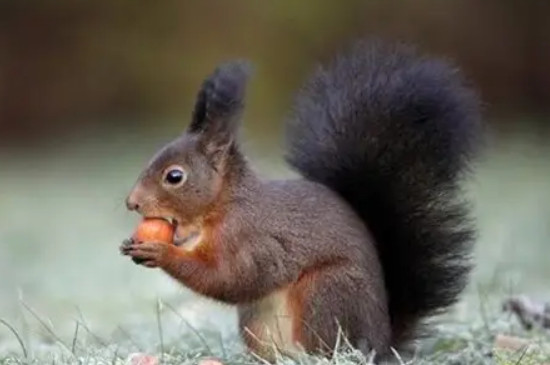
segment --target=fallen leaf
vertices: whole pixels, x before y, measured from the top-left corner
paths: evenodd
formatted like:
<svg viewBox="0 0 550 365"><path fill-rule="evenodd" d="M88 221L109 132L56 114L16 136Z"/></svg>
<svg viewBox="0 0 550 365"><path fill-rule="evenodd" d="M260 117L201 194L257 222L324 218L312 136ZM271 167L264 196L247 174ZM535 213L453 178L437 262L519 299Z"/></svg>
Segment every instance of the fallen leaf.
<svg viewBox="0 0 550 365"><path fill-rule="evenodd" d="M157 357L155 356L145 354L141 353L134 353L129 355L127 359L126 364L131 365L158 365L159 361Z"/></svg>
<svg viewBox="0 0 550 365"><path fill-rule="evenodd" d="M529 341L525 339L501 334L498 334L495 339L494 345L495 349L504 349L516 351L524 349L530 345Z"/></svg>
<svg viewBox="0 0 550 365"><path fill-rule="evenodd" d="M199 361L198 365L224 365L222 362L216 359L210 358L212 359L204 359L200 361Z"/></svg>

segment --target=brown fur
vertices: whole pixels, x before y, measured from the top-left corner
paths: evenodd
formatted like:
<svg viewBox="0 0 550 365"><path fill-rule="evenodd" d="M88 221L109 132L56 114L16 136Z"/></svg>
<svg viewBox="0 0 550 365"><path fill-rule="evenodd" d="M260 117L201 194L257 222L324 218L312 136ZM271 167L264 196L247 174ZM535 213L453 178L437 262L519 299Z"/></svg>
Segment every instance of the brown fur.
<svg viewBox="0 0 550 365"><path fill-rule="evenodd" d="M308 179L265 181L256 176L238 147L237 132L244 101L247 66L241 63L228 63L217 69L204 83L198 95L192 120L186 132L162 149L143 171L127 200L128 208L148 217L174 217L183 236L199 233L180 246L154 242L138 243L122 247L122 252L148 267L158 267L197 293L238 307L240 332L249 349L271 360L273 345L284 353L292 354L298 349L330 355L340 334L365 353L374 350L380 354L399 344L415 326L421 316L451 303L460 291L467 268L449 266L449 258L461 257L465 239L442 226L430 225L453 215L431 209L446 207L447 201L433 201L441 198L439 183L449 188L447 177L454 178L455 173L429 174L430 162L442 169L449 165L439 152L449 145L452 123L429 127L431 108L439 103L414 104L398 105L395 122L377 126L391 116L391 104L384 110L375 109L383 98L395 97L395 103L409 101L410 85L400 86L404 76L413 75L413 81L431 76L429 67L416 67L409 73L399 71L407 66L407 61L401 65L394 56L388 58L388 74L384 73L385 63L371 67L364 78L366 84L351 85L356 78L339 80L329 83L341 73L346 76L359 62L340 60L336 71L320 74L309 87L318 93L301 99L308 114L292 127L303 139L293 139L291 163L304 171ZM176 165L186 172L183 184L173 184L166 180L168 166ZM407 214L395 214L396 225L391 225L391 216L381 222L375 210L385 213L399 208ZM409 108L412 119L422 112L423 119L400 124ZM438 86L436 76L416 89L430 93L431 82ZM415 155L409 144L420 151L423 161L408 164ZM363 132L367 128L360 117L375 119L371 132ZM410 134L413 128L426 128L402 141L401 129ZM418 211L430 218L411 228L409 223L422 218ZM368 92L372 94L372 106L368 100L352 101ZM383 153L362 156L370 145ZM402 156L392 160L391 149L395 144ZM455 97L446 92L434 92L434 98ZM393 94L385 92L384 82L397 89ZM367 186L372 186L382 193L371 196ZM425 234L431 229L437 234L438 241ZM425 264L438 276L422 271ZM390 261L392 254L400 258L399 264ZM448 240L456 242L456 248L445 246ZM382 72L381 77L371 77L369 72ZM344 109L338 105L352 102L356 103ZM450 282L443 287L441 279L449 277ZM409 172L412 167L419 170L418 176ZM325 81L331 87L327 90L320 88ZM427 236L430 246L421 246ZM382 179L391 175L392 181ZM316 127L317 121L326 123ZM432 181L432 175L441 179Z"/></svg>

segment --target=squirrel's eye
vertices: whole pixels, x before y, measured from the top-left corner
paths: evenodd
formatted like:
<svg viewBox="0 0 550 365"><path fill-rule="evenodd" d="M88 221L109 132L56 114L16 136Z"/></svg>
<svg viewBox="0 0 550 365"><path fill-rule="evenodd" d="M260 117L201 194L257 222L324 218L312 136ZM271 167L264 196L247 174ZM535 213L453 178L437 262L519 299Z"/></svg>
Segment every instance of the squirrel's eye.
<svg viewBox="0 0 550 365"><path fill-rule="evenodd" d="M181 185L184 181L185 183L186 176L186 172L181 167L177 166L174 166L167 169L164 176L164 182L169 185L175 186L177 185Z"/></svg>

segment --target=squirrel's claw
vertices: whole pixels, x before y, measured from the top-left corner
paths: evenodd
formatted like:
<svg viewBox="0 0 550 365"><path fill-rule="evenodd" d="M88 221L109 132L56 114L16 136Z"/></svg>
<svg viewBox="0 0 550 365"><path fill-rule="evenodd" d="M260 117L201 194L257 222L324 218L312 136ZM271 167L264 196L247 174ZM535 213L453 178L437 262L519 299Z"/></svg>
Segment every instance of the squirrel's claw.
<svg viewBox="0 0 550 365"><path fill-rule="evenodd" d="M126 239L121 242L123 243L119 246L119 250L122 255L129 255L129 252L134 241L130 238L131 239Z"/></svg>
<svg viewBox="0 0 550 365"><path fill-rule="evenodd" d="M152 268L161 266L161 263L165 253L167 244L163 243L148 242L146 243L143 242L137 243L125 240L122 244L120 249L123 255L126 255L131 257L134 263Z"/></svg>
<svg viewBox="0 0 550 365"><path fill-rule="evenodd" d="M129 238L122 241L122 243L119 247L119 250L122 255L127 256L131 256L131 253L132 247L135 243L133 239ZM142 264L144 260L140 258L135 257L131 257L132 261L136 264Z"/></svg>

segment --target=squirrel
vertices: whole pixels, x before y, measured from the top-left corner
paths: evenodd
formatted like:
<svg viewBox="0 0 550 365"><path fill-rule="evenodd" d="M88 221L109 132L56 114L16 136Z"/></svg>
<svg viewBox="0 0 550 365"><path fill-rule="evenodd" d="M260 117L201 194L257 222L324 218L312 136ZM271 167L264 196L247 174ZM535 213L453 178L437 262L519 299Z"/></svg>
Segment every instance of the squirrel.
<svg viewBox="0 0 550 365"><path fill-rule="evenodd" d="M266 181L257 176L239 146L239 131L244 107L245 91L251 68L249 61L238 60L222 63L204 81L198 93L191 121L184 133L161 149L145 167L126 200L127 208L146 217L167 218L175 227L174 243L125 241L120 250L145 267L160 268L192 291L215 300L237 306L240 335L250 351L272 360L275 351L291 355L299 351L330 356L341 336L365 354L391 355L391 348L402 349L425 333L425 320L455 304L467 284L472 265L471 255L476 231L461 186L470 171L477 149L481 123L478 95L466 82L460 71L445 60L420 55L412 45L362 39L354 42L332 59L318 66L298 93L286 125L287 163L302 176L287 180Z"/></svg>

